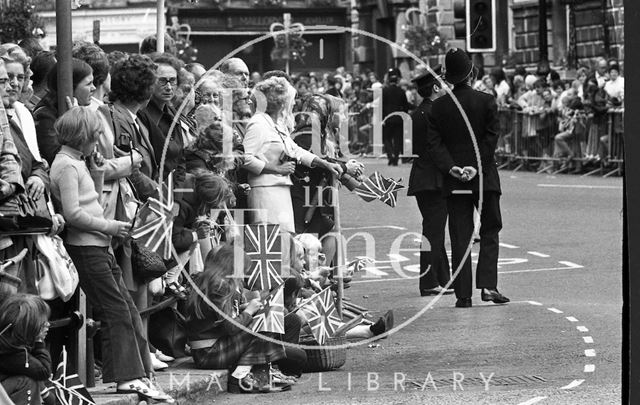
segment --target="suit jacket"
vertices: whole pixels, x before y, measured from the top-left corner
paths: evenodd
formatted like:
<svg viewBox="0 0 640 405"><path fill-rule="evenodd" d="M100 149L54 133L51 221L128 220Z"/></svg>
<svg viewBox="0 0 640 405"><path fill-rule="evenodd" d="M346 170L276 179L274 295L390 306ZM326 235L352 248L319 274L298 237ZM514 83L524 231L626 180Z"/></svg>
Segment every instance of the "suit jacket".
<svg viewBox="0 0 640 405"><path fill-rule="evenodd" d="M393 84L384 87L382 91L382 108L383 118L394 112L408 112L410 105L407 99L405 91L397 85ZM385 126L397 126L402 125L402 119L399 117L392 117L385 121Z"/></svg>
<svg viewBox="0 0 640 405"><path fill-rule="evenodd" d="M427 141L428 121L427 117L432 107L432 101L426 97L411 115L412 121L413 153L419 157L414 159L410 174L407 194L410 196L422 191L437 191L443 189L443 175L434 163L427 150Z"/></svg>
<svg viewBox="0 0 640 405"><path fill-rule="evenodd" d="M29 148L21 128L14 120L10 120L10 127L12 136L20 157L21 169L21 173L24 181L26 182L30 176L34 176L38 177L42 180L46 190L48 193L50 186L50 182L47 164L43 161L39 161L34 157Z"/></svg>
<svg viewBox="0 0 640 405"><path fill-rule="evenodd" d="M445 179L445 191L464 190L479 191L479 174L472 180L468 182L460 181L448 174L452 166L472 166L478 169L478 161L471 135L464 119L453 98L448 94L434 101L428 117L427 149L435 164L443 174ZM461 106L467 117L476 139L482 165L483 183L483 191L501 192L499 177L494 155L499 136L498 127L497 103L494 96L474 90L467 85L457 85L452 93Z"/></svg>
<svg viewBox="0 0 640 405"><path fill-rule="evenodd" d="M130 112L125 108L118 104L114 104L110 113L105 115L108 121L112 118L113 122L110 127L114 129L114 141L117 148L126 150L125 146L129 146L127 143L130 138L133 145L143 156L143 160L140 168L133 171L129 178L137 193L137 197L143 201L149 197L157 195L157 189L158 165L156 161L153 147L149 138L149 130L142 117L137 117L141 125L139 130Z"/></svg>
<svg viewBox="0 0 640 405"><path fill-rule="evenodd" d="M167 136L170 138L165 156L163 177L166 178L171 171L175 169L181 170L183 174L186 172L186 165L184 155L184 149L186 145L184 143L185 136L183 132L184 130L179 120L175 120L176 112L174 108L168 104L162 109L153 97L146 107L138 112L138 116L149 130L149 138L155 153L155 161L161 162ZM176 121L172 133L168 136L169 130L174 120Z"/></svg>

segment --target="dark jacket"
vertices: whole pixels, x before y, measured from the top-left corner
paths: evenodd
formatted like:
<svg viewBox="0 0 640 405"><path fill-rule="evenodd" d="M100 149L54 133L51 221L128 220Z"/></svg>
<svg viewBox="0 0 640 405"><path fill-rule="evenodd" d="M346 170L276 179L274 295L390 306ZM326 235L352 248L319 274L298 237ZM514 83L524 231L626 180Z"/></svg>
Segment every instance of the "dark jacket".
<svg viewBox="0 0 640 405"><path fill-rule="evenodd" d="M61 147L54 129L54 124L58 117L58 107L55 93L48 93L45 97L41 99L34 109L33 114L37 137L39 150L43 158L51 165L57 153Z"/></svg>
<svg viewBox="0 0 640 405"><path fill-rule="evenodd" d="M123 107L117 104L110 106L103 106L99 108L103 112L114 133L114 140L115 146L122 150L126 151L131 147L128 142L143 155L143 161L141 167L133 171L129 178L135 189L138 199L145 201L148 197L157 196L158 182L158 165L155 158L155 152L148 135L148 123L139 117L138 121L145 128L138 129L130 112Z"/></svg>
<svg viewBox="0 0 640 405"><path fill-rule="evenodd" d="M431 111L428 115L427 149L434 162L445 178L445 191L448 193L454 190L470 190L475 192L479 191L479 183L480 173L472 180L468 182L462 182L449 175L450 169L454 166L462 167L467 166L472 166L478 169L478 162L471 135L462 114L450 94L434 100ZM483 182L484 191L501 192L499 177L494 155L499 136L498 129L499 125L496 99L491 95L474 90L465 84L455 86L453 95L459 103L467 116L478 146L482 166Z"/></svg>
<svg viewBox="0 0 640 405"><path fill-rule="evenodd" d="M139 111L138 116L146 125L150 132L150 139L155 152L155 158L158 163L162 162L163 153L167 136L176 115L176 111L170 105L166 105L163 110L152 97L145 109ZM174 179L182 178L178 183L184 180L184 173L186 173L186 167L184 155L184 146L183 129L179 120L175 120L175 124L173 130L169 136L170 138L164 159L163 180L167 177L170 172L174 169L181 174L176 173Z"/></svg>
<svg viewBox="0 0 640 405"><path fill-rule="evenodd" d="M37 381L44 381L48 379L52 372L50 355L43 342L36 342L34 348L30 350L26 350L21 347L16 347L11 344L4 338L0 338L0 379L4 376L26 376Z"/></svg>
<svg viewBox="0 0 640 405"><path fill-rule="evenodd" d="M426 97L411 115L412 120L413 154L419 157L414 159L410 174L407 194L410 196L422 191L433 191L442 190L443 186L443 176L434 163L427 150L428 113L431 111L432 101Z"/></svg>
<svg viewBox="0 0 640 405"><path fill-rule="evenodd" d="M48 167L45 162L36 160L29 149L21 129L12 119L10 122L11 134L21 159L21 171L23 179L26 182L29 177L34 176L38 177L42 180L46 190L48 192L50 188L50 181L48 173Z"/></svg>
<svg viewBox="0 0 640 405"><path fill-rule="evenodd" d="M382 110L383 118L394 112L408 112L410 108L410 105L407 99L405 91L395 84L390 84L392 85L385 86L382 91ZM392 117L385 121L385 126L397 126L402 125L402 119L399 117Z"/></svg>

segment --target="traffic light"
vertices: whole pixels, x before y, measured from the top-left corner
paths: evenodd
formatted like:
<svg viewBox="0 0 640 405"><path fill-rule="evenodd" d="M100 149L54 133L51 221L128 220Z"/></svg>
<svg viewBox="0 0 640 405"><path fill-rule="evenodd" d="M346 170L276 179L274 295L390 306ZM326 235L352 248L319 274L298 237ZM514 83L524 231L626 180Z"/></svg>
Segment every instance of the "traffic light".
<svg viewBox="0 0 640 405"><path fill-rule="evenodd" d="M466 30L467 52L495 52L496 48L496 13L495 0L466 0Z"/></svg>

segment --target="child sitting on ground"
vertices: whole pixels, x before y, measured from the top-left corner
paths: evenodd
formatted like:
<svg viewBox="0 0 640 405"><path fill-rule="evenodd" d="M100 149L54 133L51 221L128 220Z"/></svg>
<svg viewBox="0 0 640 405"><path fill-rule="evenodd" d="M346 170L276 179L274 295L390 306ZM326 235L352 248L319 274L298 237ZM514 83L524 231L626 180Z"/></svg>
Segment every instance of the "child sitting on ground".
<svg viewBox="0 0 640 405"><path fill-rule="evenodd" d="M44 382L50 377L52 370L50 355L45 346L44 340L49 328L49 306L38 296L26 294L16 294L6 297L0 305L0 383L11 399L16 404L38 405L42 403L41 391L44 387Z"/></svg>
<svg viewBox="0 0 640 405"><path fill-rule="evenodd" d="M250 328L254 316L262 307L261 299L255 298L248 301L243 296L243 278L234 277L234 247L228 244L223 244L210 252L206 259L204 271L195 276L196 288L191 292L186 304L186 328L192 354L196 367L204 369L229 369L228 391L232 393L263 393L283 391L291 388L290 384L272 384L270 374L269 363L285 358L285 351L281 345L261 339L249 333L241 327ZM247 267L251 261L245 254L244 262Z"/></svg>
<svg viewBox="0 0 640 405"><path fill-rule="evenodd" d="M313 234L300 234L295 238L302 243L296 245L296 249L304 249L304 261L297 261L292 263L292 268L307 277L310 281L323 280L324 275L323 270L318 264L323 263L322 256L322 246L319 240ZM372 325L359 324L347 331L345 335L347 339L365 339L380 335L393 328L393 313L390 309ZM300 294L302 297L307 298L313 295L314 291L306 291L302 288ZM297 312L306 324L302 310ZM305 326L302 331L310 332L309 326ZM302 256L302 252L298 251L298 257ZM305 262L308 268L304 270Z"/></svg>

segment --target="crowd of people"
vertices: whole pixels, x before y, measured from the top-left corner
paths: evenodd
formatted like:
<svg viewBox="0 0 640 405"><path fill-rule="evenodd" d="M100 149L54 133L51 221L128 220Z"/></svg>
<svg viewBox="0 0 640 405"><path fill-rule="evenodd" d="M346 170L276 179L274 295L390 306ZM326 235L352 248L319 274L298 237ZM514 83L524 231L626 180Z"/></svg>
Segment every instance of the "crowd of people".
<svg viewBox="0 0 640 405"><path fill-rule="evenodd" d="M285 334L273 334L275 340L296 344L308 329L304 316L292 311L300 298L307 298L327 287L337 290L337 240L329 235L335 230L332 185L364 176L364 164L344 158L341 124L355 120L348 144L352 152L368 152L370 138L368 128L375 89L383 90L383 115L394 111L415 112L436 85L435 78L426 87L404 81L397 69L391 69L382 83L371 71L355 76L341 68L330 74L305 73L290 76L282 71L250 72L243 60L233 57L213 71L197 63L183 64L173 52L156 53L154 36L142 42L139 53L105 52L96 44L84 42L73 43L72 94L62 107L57 93L58 67L55 53L41 49L36 41L0 45L0 94L7 117L0 132L0 207L6 214L16 207L45 207L51 224L49 236L61 238L96 319L101 322L98 358L103 382L114 382L118 392L136 393L147 400L174 401L155 383L154 374L175 359L158 350L140 313L162 297L175 296L184 317L189 350L198 368L230 369L229 392L271 392L289 389L305 367L305 351L261 339L243 330L264 305L243 279L234 278L235 215L245 215L242 222L279 224L281 232L291 236L291 276L285 280ZM38 235L4 230L0 240L0 383L15 404L35 404L52 400L39 394L65 339L64 333L49 330L48 319L66 315L73 301L41 299ZM592 151L593 160L607 155L603 116L609 108L623 106L624 84L617 62L600 59L595 70L579 69L576 81L566 81L542 64L533 75L519 68L511 79L499 68L487 75L476 67L469 77L475 89L493 95L499 108L528 112L531 137L558 128L542 147L551 156L571 158L575 150L569 143L581 128L599 133L600 149ZM151 199L162 199L169 183L175 187L172 244L176 257L163 260L164 275L150 279L139 275L141 247L131 236L140 206ZM400 119L385 123L384 142L390 165L397 165L402 148ZM360 324L346 333L350 339L377 337L392 327L393 317L390 311L372 325ZM447 279L444 271L441 279L421 285L423 296L439 293ZM507 302L491 280L485 287L487 300ZM232 208L245 209L245 214L231 214ZM201 295L188 288L190 278ZM467 167L453 174L468 176ZM185 256L193 260L185 267Z"/></svg>
<svg viewBox="0 0 640 405"><path fill-rule="evenodd" d="M64 256L70 258L95 319L101 321L96 356L103 383L114 383L118 392L135 393L144 399L168 402L174 401L155 383L154 374L175 359L153 346L154 337L140 312L169 295L183 303L176 307L186 318L187 350L199 368L230 369L229 392L271 392L289 389L305 367L306 352L257 338L238 326L248 326L264 302L250 290L246 280L226 277L234 272L233 244L237 229L232 208L246 209L244 223L276 223L284 234L291 235L291 276L285 280L285 333L271 336L282 342L298 343L302 334L311 333L303 315L291 312L300 300L328 288L337 290L337 241L328 235L335 229L331 184L364 175L363 163L345 159L340 149L340 123L346 119L347 105L339 88L331 96L310 85L305 94L301 83L280 70L251 75L242 59L230 59L211 72L198 63L184 64L172 52L156 53L154 36L143 41L139 54L105 53L97 44L82 42L73 43L72 94L61 107L57 92L58 64L54 53L38 48L37 40L0 45L0 93L8 121L3 127L0 160L0 206L10 201L45 208L52 226L47 237L62 239ZM48 320L66 316L76 300L42 299L40 258L39 237L22 229L3 229L0 245L1 262L0 383L14 404L53 403L53 397L39 394L67 337L62 330L49 330ZM175 257L161 261L166 274L150 279L139 272L148 255L131 235L141 207L151 199L162 199L171 183L176 191L174 195L172 244ZM372 325L361 324L347 331L347 338L362 339L380 335L393 326L391 310ZM197 245L200 258L185 266L182 257L192 258ZM203 295L189 289L189 278Z"/></svg>

